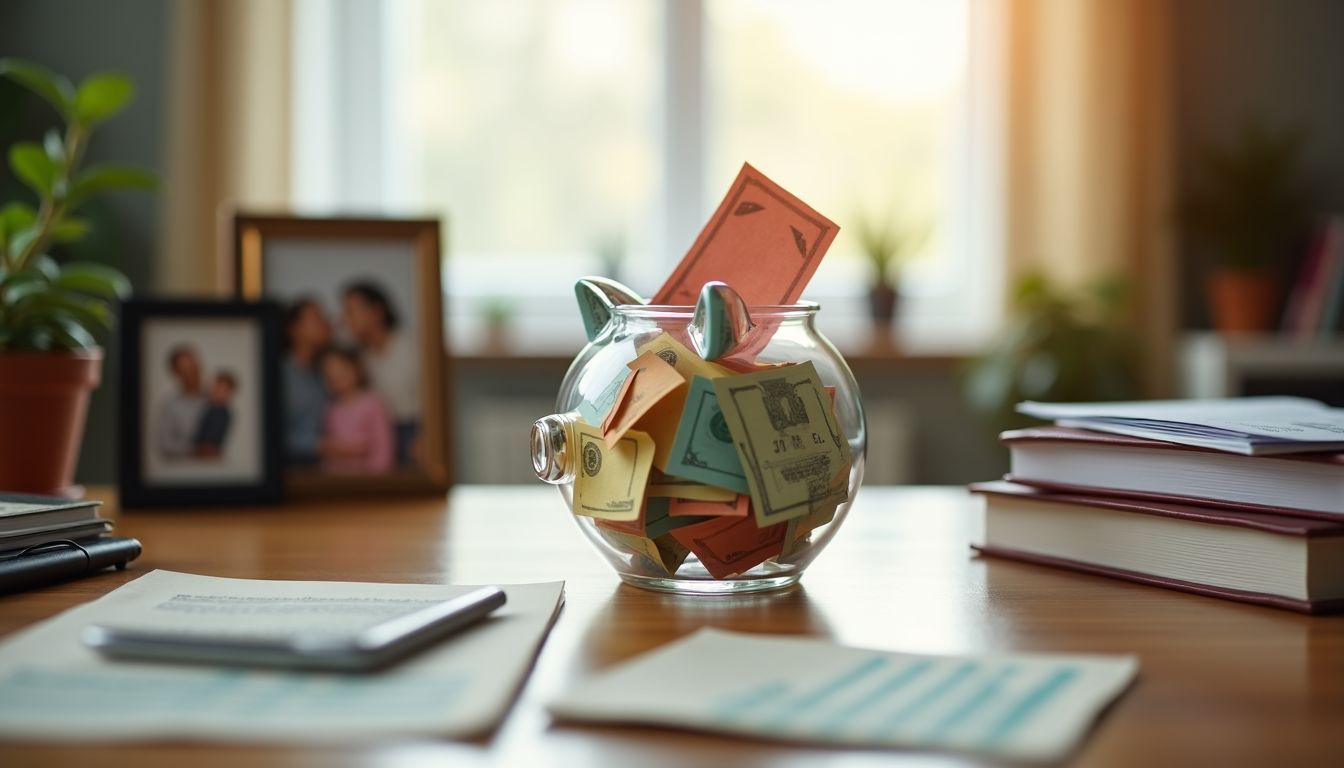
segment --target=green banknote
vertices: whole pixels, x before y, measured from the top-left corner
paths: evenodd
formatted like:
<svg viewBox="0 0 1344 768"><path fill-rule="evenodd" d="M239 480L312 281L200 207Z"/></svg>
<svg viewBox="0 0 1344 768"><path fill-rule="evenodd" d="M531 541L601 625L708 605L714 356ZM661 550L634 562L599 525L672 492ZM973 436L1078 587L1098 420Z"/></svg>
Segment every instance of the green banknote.
<svg viewBox="0 0 1344 768"><path fill-rule="evenodd" d="M811 361L750 374L716 379L713 383L721 410L749 485L757 524L763 527L802 516L847 499L847 481L851 458L848 445L836 422L828 396Z"/></svg>
<svg viewBox="0 0 1344 768"><path fill-rule="evenodd" d="M734 436L729 429L719 406L714 381L703 376L695 376L687 397L668 462L668 473L742 493L751 493L734 441ZM732 381L741 377L727 377Z"/></svg>

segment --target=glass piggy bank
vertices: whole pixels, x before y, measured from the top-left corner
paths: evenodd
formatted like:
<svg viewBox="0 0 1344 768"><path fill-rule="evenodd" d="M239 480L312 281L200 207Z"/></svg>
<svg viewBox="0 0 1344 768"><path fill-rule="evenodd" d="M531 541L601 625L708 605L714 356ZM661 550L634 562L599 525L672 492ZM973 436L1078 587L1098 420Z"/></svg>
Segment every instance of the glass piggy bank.
<svg viewBox="0 0 1344 768"><path fill-rule="evenodd" d="M794 584L842 526L862 481L867 428L857 383L842 356L816 328L817 303L748 307L728 285L708 283L695 306L646 305L610 286L581 282L577 291L590 342L577 356L560 386L555 414L536 420L531 433L532 466L541 480L557 485L582 532L625 582L642 588L688 594L726 594L778 589Z"/></svg>

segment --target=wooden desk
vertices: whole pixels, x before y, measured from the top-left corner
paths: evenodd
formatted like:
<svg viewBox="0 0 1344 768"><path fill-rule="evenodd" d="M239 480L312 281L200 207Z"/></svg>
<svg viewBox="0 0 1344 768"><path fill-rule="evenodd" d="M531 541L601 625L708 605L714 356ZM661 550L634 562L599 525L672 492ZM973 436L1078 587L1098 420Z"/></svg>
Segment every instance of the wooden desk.
<svg viewBox="0 0 1344 768"><path fill-rule="evenodd" d="M0 633L6 633L95 597L154 567L235 577L477 583L567 579L567 603L509 717L493 736L475 744L428 740L324 751L166 744L85 748L0 744L0 766L59 765L236 765L241 764L364 765L412 762L436 765L731 766L886 766L899 760L961 765L974 760L954 755L803 748L649 729L562 726L551 723L542 704L572 680L707 625L752 632L817 635L863 646L936 653L1012 650L1138 653L1141 678L1102 721L1077 757L1085 765L1337 764L1344 757L1344 619L1308 617L1026 565L973 558L967 552L972 506L960 488L864 489L846 527L793 591L748 598L676 598L623 586L582 539L553 490L540 487L462 487L444 501L317 502L283 508L138 512L119 515L119 531L142 538L147 554L130 570L0 599Z"/></svg>

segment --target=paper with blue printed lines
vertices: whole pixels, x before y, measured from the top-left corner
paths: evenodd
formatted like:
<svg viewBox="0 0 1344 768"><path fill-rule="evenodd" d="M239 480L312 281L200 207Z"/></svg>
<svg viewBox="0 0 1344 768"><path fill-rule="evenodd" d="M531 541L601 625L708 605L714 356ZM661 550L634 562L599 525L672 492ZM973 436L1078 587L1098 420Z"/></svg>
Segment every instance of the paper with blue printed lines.
<svg viewBox="0 0 1344 768"><path fill-rule="evenodd" d="M824 640L743 634L707 629L601 673L552 702L550 712L564 719L665 725L793 741L854 745L956 749L1029 760L1052 760L1066 756L1080 740L1097 714L1126 688L1137 672L1134 656L1004 655L964 657L903 654L844 647Z"/></svg>
<svg viewBox="0 0 1344 768"><path fill-rule="evenodd" d="M111 741L157 739L335 744L402 736L472 736L490 730L504 717L559 609L563 595L563 582L503 585L508 603L484 621L378 674L362 675L278 671L105 660L83 645L79 634L90 624L264 636L302 629L308 632L347 631L466 593L472 586L232 579L156 570L92 601L0 641L0 738L51 741Z"/></svg>

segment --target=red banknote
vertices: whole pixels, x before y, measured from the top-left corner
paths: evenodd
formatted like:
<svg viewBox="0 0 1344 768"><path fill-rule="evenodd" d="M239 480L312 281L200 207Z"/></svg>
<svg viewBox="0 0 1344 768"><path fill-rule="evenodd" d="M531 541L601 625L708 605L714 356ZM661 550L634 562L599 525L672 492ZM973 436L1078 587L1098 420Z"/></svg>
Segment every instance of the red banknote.
<svg viewBox="0 0 1344 768"><path fill-rule="evenodd" d="M758 528L753 517L718 517L671 531L673 537L697 556L708 572L716 579L723 579L735 573L742 573L772 557L781 554L786 533L787 521L762 528Z"/></svg>
<svg viewBox="0 0 1344 768"><path fill-rule="evenodd" d="M840 228L746 163L728 193L681 263L652 299L653 304L694 305L705 282L717 280L728 283L751 306L796 303Z"/></svg>

